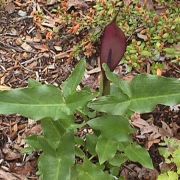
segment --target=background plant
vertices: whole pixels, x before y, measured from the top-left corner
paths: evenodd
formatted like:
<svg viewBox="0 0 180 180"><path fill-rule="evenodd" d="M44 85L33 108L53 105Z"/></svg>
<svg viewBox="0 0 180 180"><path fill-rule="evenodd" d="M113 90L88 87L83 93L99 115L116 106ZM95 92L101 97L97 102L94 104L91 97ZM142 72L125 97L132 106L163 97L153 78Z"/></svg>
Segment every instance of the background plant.
<svg viewBox="0 0 180 180"><path fill-rule="evenodd" d="M173 164L175 165L177 169L176 172L171 170L170 170L166 172L161 172L163 173L159 175L158 180L162 180L169 179L178 180L178 178L180 174L180 163L179 159L180 153L180 141L176 139L171 138L167 138L164 143L161 143L162 148L159 148L161 154L165 159L165 163L169 164Z"/></svg>
<svg viewBox="0 0 180 180"><path fill-rule="evenodd" d="M177 64L180 56L180 53L178 49L179 35L180 30L179 25L178 9L177 5L175 1L157 1L154 5L164 7L162 15L158 10L151 10L141 5L139 1L134 1L129 5L125 5L121 2L115 0L113 1L107 1L103 4L101 1L97 1L94 7L90 10L89 14L91 18L88 16L84 16L76 17L76 21L81 25L77 33L78 35L86 31L88 32L85 38L82 39L74 48L74 56L78 58L82 53L82 49L85 53L90 50L85 47L90 43L92 47L95 43L99 42L99 38L103 29L112 19L118 11L118 6L120 6L120 13L117 19L118 26L122 28L128 38L129 44L125 55L123 61L130 66L129 71L133 66L137 70L141 69L145 65L148 60L154 65L154 62L161 63L165 59L170 59ZM153 66L151 70L154 70ZM71 25L71 20L69 22Z"/></svg>

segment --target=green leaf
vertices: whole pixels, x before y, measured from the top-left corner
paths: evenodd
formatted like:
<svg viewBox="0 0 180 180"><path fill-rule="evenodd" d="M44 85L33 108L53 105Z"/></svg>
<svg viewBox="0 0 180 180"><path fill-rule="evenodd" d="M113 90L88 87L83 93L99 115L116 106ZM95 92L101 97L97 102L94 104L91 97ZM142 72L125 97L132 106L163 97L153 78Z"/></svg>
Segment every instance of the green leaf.
<svg viewBox="0 0 180 180"><path fill-rule="evenodd" d="M75 155L81 158L84 158L85 156L84 152L83 151L80 147L75 146Z"/></svg>
<svg viewBox="0 0 180 180"><path fill-rule="evenodd" d="M135 77L131 83L131 88L132 96L130 100L131 102L130 109L136 112L144 113L152 111L154 107L158 104L162 104L171 106L180 103L180 80L178 80L174 78L169 78L161 77L150 75L140 75L136 77Z"/></svg>
<svg viewBox="0 0 180 180"><path fill-rule="evenodd" d="M38 138L40 137L36 135L33 135L28 137L27 136L26 140L28 144L29 146L30 144L30 149L34 149L32 150L35 151L42 150L41 143L40 145Z"/></svg>
<svg viewBox="0 0 180 180"><path fill-rule="evenodd" d="M111 165L119 167L128 160L127 156L126 155L122 153L119 153L115 155L109 162Z"/></svg>
<svg viewBox="0 0 180 180"><path fill-rule="evenodd" d="M49 143L48 140L41 136L32 136L27 139L28 144L36 150L41 150L45 153L50 155L54 155L55 153L55 149L53 149L52 144L53 143Z"/></svg>
<svg viewBox="0 0 180 180"><path fill-rule="evenodd" d="M88 105L88 107L93 109L97 111L104 112L114 115L122 115L126 113L127 112L130 105L130 101L128 101L127 97L128 96L120 94L122 95L116 96L106 96L98 98L97 99L96 101L92 102L91 101Z"/></svg>
<svg viewBox="0 0 180 180"><path fill-rule="evenodd" d="M76 92L76 89L79 84L81 81L84 75L86 66L86 62L83 60L81 60L77 65L72 73L68 79L64 82L62 90L63 90L63 94L66 98L67 97L72 94Z"/></svg>
<svg viewBox="0 0 180 180"><path fill-rule="evenodd" d="M128 119L122 116L105 115L91 120L86 123L94 129L100 131L102 136L104 137L113 139L119 141L117 142L128 141L129 139L129 134L133 132L132 128L130 126Z"/></svg>
<svg viewBox="0 0 180 180"><path fill-rule="evenodd" d="M179 171L180 171L180 147L174 151L172 155L172 160L176 165Z"/></svg>
<svg viewBox="0 0 180 180"><path fill-rule="evenodd" d="M31 87L40 86L43 85L39 82L33 79L28 79L28 86Z"/></svg>
<svg viewBox="0 0 180 180"><path fill-rule="evenodd" d="M151 158L147 150L141 147L140 145L136 144L132 143L134 144L128 144L130 145L126 147L124 151L125 154L131 161L138 162L144 166L145 167L151 169L153 169L153 166Z"/></svg>
<svg viewBox="0 0 180 180"><path fill-rule="evenodd" d="M110 174L116 177L119 176L120 170L120 168L118 167L110 167ZM119 178L115 178L118 179L119 180Z"/></svg>
<svg viewBox="0 0 180 180"><path fill-rule="evenodd" d="M119 93L119 97L116 92L115 96L111 95L112 96L101 97L95 101L91 103L89 103L89 107L97 111L109 113L115 115L122 115L130 111L142 113L146 113L150 112L154 109L157 104L162 104L172 106L170 105L175 105L180 103L180 80L174 79L175 78L170 78L160 77L152 75L137 75L129 84L129 88L128 93L129 97L125 95L122 95L122 93ZM118 86L118 83L115 84Z"/></svg>
<svg viewBox="0 0 180 180"><path fill-rule="evenodd" d="M151 57L152 55L152 53L150 51L144 50L141 52L141 55L147 57Z"/></svg>
<svg viewBox="0 0 180 180"><path fill-rule="evenodd" d="M74 137L75 141L75 144L78 146L84 146L85 143L83 139L77 136Z"/></svg>
<svg viewBox="0 0 180 180"><path fill-rule="evenodd" d="M77 168L78 176L77 180L113 180L113 177L102 171L100 167L97 165L92 164L89 160L85 160L85 162L81 165L77 165Z"/></svg>
<svg viewBox="0 0 180 180"><path fill-rule="evenodd" d="M116 141L112 140L113 139L103 138L101 135L98 139L96 147L96 151L98 155L100 165L104 163L106 161L112 159L115 155L118 148L118 145Z"/></svg>
<svg viewBox="0 0 180 180"><path fill-rule="evenodd" d="M161 173L158 177L158 180L178 180L178 174L177 173L172 171L167 171L169 172L166 172L162 174Z"/></svg>
<svg viewBox="0 0 180 180"><path fill-rule="evenodd" d="M86 147L89 153L93 154L91 155L96 155L96 150L95 150L98 138L96 138L98 137L93 134L87 134L86 137Z"/></svg>
<svg viewBox="0 0 180 180"><path fill-rule="evenodd" d="M42 155L41 156L39 160L39 169L41 177L44 180L51 180L49 179L58 180L62 180L60 179L66 180L70 180L71 178L71 170L75 162L74 143L73 134L71 133L66 133L62 138L62 140L55 154L53 155L52 155L45 153Z"/></svg>
<svg viewBox="0 0 180 180"><path fill-rule="evenodd" d="M167 54L172 55L176 54L176 49L174 48L165 48L163 49Z"/></svg>
<svg viewBox="0 0 180 180"><path fill-rule="evenodd" d="M60 121L53 121L53 120L49 118L44 118L46 119L42 119L41 122L43 129L43 133L45 138L54 149L56 149L58 146L61 140L61 136L64 134L65 130L62 128L60 123L58 122Z"/></svg>
<svg viewBox="0 0 180 180"><path fill-rule="evenodd" d="M68 118L72 113L68 106L66 105L61 92L59 89L53 86L47 85L39 85L37 86L33 85L32 87L21 89L16 89L8 91L4 91L0 92L0 114L10 114L17 113L35 120L43 119L44 118L49 117L55 120L56 120L60 118Z"/></svg>
<svg viewBox="0 0 180 180"><path fill-rule="evenodd" d="M77 110L78 109L82 109L88 102L94 98L93 94L89 91L85 90L83 90L79 92L75 92L74 94L70 95L66 98L66 102L68 106L71 110L73 112Z"/></svg>
<svg viewBox="0 0 180 180"><path fill-rule="evenodd" d="M106 76L108 79L110 81L117 85L117 86L122 92L124 94L128 96L132 95L131 94L129 87L129 86L128 82L119 78L118 75L115 74L111 72L108 66L106 65L108 64L103 64L103 69L105 70Z"/></svg>

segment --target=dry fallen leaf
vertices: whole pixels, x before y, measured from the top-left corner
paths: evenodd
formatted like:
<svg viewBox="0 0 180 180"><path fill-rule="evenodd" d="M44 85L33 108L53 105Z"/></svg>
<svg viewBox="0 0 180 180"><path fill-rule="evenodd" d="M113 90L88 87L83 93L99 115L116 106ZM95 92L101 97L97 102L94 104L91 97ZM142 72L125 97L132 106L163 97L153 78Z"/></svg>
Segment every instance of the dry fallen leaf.
<svg viewBox="0 0 180 180"><path fill-rule="evenodd" d="M34 172L36 168L36 162L34 161L28 161L23 164L19 166L15 165L17 164L12 163L14 164L11 164L10 170L11 168L11 172L21 175L28 176L31 174L36 173Z"/></svg>
<svg viewBox="0 0 180 180"><path fill-rule="evenodd" d="M21 154L17 152L12 151L10 148L5 147L5 148L2 149L2 151L5 157L3 158L8 161L16 160L21 158Z"/></svg>
<svg viewBox="0 0 180 180"><path fill-rule="evenodd" d="M62 51L62 47L60 46L54 46L55 50L58 51Z"/></svg>
<svg viewBox="0 0 180 180"><path fill-rule="evenodd" d="M47 5L53 5L59 1L56 0L47 0Z"/></svg>
<svg viewBox="0 0 180 180"><path fill-rule="evenodd" d="M140 33L137 33L138 38L143 39L141 40L147 41L148 39L149 38L145 35Z"/></svg>
<svg viewBox="0 0 180 180"><path fill-rule="evenodd" d="M144 6L149 10L153 10L154 9L154 5L152 0L141 0L140 2L142 6Z"/></svg>
<svg viewBox="0 0 180 180"><path fill-rule="evenodd" d="M172 129L173 137L178 138L176 139L180 139L180 127L176 122L172 122L170 125L170 126Z"/></svg>
<svg viewBox="0 0 180 180"><path fill-rule="evenodd" d="M25 176L16 174L15 173L11 173L4 171L1 169L0 170L0 179L3 180L27 180L27 178Z"/></svg>
<svg viewBox="0 0 180 180"><path fill-rule="evenodd" d="M33 44L33 47L36 49L41 51L42 52L50 51L49 50L49 48L47 44Z"/></svg>
<svg viewBox="0 0 180 180"><path fill-rule="evenodd" d="M132 117L131 119L134 126L139 128L139 134L135 137L142 139L148 138L146 139L148 139L146 143L146 147L149 149L152 145L158 143L163 139L166 137L172 137L173 135L173 133L169 126L164 122L162 120L162 128L160 128L154 125L155 124L150 124L146 121L142 119L138 113L135 113Z"/></svg>
<svg viewBox="0 0 180 180"><path fill-rule="evenodd" d="M132 1L133 3L133 0L123 0L125 5L127 5L127 6L131 4Z"/></svg>
<svg viewBox="0 0 180 180"><path fill-rule="evenodd" d="M42 126L39 124L38 124L34 126L26 132L27 137L28 136L33 135L40 135L42 132Z"/></svg>
<svg viewBox="0 0 180 180"><path fill-rule="evenodd" d="M77 24L71 28L68 32L74 34L76 34L78 31L80 27L80 24Z"/></svg>
<svg viewBox="0 0 180 180"><path fill-rule="evenodd" d="M68 9L70 9L72 7L81 9L82 8L88 8L88 5L82 0L68 0Z"/></svg>
<svg viewBox="0 0 180 180"><path fill-rule="evenodd" d="M50 31L46 33L46 38L47 40L51 40L53 36L53 32Z"/></svg>
<svg viewBox="0 0 180 180"><path fill-rule="evenodd" d="M162 121L161 124L162 122L162 128L159 128L159 132L160 132L163 138L168 137L173 137L173 133L171 129L166 123Z"/></svg>
<svg viewBox="0 0 180 180"><path fill-rule="evenodd" d="M96 51L93 45L91 44L93 43L88 43L85 47L85 52L84 53L87 57L91 57Z"/></svg>
<svg viewBox="0 0 180 180"><path fill-rule="evenodd" d="M162 70L158 68L156 71L157 76L162 76Z"/></svg>

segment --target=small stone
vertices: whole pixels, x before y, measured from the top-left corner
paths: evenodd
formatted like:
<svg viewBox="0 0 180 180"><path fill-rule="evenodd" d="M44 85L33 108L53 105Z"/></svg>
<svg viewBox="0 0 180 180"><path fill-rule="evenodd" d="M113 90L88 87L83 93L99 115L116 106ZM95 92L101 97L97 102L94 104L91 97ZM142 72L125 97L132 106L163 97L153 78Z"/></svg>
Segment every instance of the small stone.
<svg viewBox="0 0 180 180"><path fill-rule="evenodd" d="M55 50L58 51L62 51L62 47L60 46L54 46Z"/></svg>
<svg viewBox="0 0 180 180"><path fill-rule="evenodd" d="M27 16L27 12L20 10L19 9L18 14L20 17L24 17Z"/></svg>

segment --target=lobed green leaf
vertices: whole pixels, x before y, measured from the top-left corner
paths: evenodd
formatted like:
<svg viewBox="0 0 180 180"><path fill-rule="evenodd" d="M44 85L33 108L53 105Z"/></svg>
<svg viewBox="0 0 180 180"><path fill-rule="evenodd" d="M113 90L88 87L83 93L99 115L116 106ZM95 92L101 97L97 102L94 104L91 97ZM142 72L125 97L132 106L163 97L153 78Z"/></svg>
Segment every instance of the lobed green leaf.
<svg viewBox="0 0 180 180"><path fill-rule="evenodd" d="M174 78L170 78L160 77L152 75L137 75L130 83L120 80L119 81L117 76L110 72L106 65L104 68L106 71L107 78L115 84L119 89L119 96L117 92L109 96L101 97L95 101L91 103L89 103L89 107L93 109L101 112L105 112L114 115L122 115L128 112L132 112L146 113L150 112L154 109L157 104L162 104L172 106L170 105L175 105L180 103L180 80Z"/></svg>
<svg viewBox="0 0 180 180"><path fill-rule="evenodd" d="M76 89L79 84L81 81L84 75L86 66L86 62L83 60L81 60L77 65L72 73L68 79L64 82L62 90L63 90L63 94L66 98L67 97L70 95L71 95L76 92Z"/></svg>
<svg viewBox="0 0 180 180"><path fill-rule="evenodd" d="M60 90L57 88L53 86L49 85L36 85L38 86L33 86L28 88L20 89L15 89L13 90L0 92L0 114L10 114L17 113L30 118L36 120L42 119L48 117L57 120L61 118L68 118L72 113L71 111L65 102L65 101Z"/></svg>

